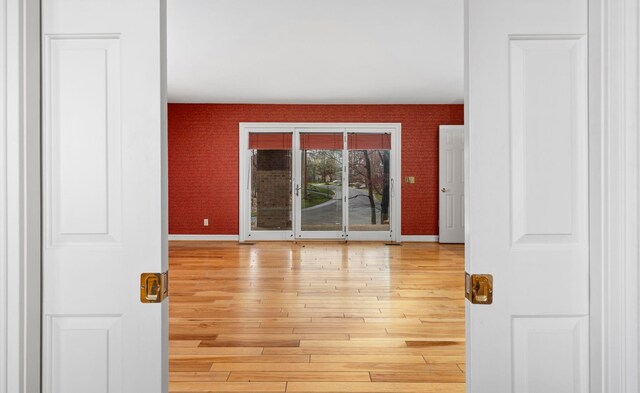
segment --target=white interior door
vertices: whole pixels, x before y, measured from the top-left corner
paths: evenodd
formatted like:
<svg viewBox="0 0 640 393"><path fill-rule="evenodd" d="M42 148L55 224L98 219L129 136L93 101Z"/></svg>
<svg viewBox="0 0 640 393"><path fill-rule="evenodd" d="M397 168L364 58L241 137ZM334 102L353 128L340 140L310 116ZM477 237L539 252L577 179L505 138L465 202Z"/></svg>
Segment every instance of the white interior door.
<svg viewBox="0 0 640 393"><path fill-rule="evenodd" d="M467 304L468 326L467 335L468 343L467 372L468 390L476 393L519 392L585 392L589 390L588 337L589 303L588 218L587 0L482 0L466 0L467 87L466 120L468 127L467 191L468 207L467 272L493 275L493 305Z"/></svg>
<svg viewBox="0 0 640 393"><path fill-rule="evenodd" d="M140 298L140 275L144 272L164 272L167 268L165 76L164 65L165 3L157 0L44 0L42 12L43 48L43 134L44 192L43 239L43 391L60 393L137 392L159 392L167 390L167 301L157 304L142 304Z"/></svg>
<svg viewBox="0 0 640 393"><path fill-rule="evenodd" d="M464 243L464 126L439 126L439 183L440 187L439 208L439 243Z"/></svg>

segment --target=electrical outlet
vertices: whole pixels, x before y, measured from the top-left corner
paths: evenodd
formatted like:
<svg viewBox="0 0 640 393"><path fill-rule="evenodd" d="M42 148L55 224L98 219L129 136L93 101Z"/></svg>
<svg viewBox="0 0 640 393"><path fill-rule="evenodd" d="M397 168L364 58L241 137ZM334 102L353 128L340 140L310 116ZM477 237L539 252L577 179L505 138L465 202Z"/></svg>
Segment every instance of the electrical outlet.
<svg viewBox="0 0 640 393"><path fill-rule="evenodd" d="M204 226L208 226L209 225L209 221L206 217L204 220Z"/></svg>

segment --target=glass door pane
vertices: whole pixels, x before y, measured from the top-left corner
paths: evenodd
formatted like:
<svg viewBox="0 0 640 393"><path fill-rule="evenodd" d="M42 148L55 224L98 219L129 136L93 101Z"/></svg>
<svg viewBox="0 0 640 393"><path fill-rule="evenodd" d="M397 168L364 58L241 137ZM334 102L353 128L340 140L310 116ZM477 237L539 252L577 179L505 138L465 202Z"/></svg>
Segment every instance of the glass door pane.
<svg viewBox="0 0 640 393"><path fill-rule="evenodd" d="M348 208L348 231L390 231L391 210L390 191L390 166L391 144L390 134L348 133L348 193L349 197Z"/></svg>
<svg viewBox="0 0 640 393"><path fill-rule="evenodd" d="M343 133L300 133L300 177L296 191L299 195L300 205L300 234L296 237L319 238L344 238L343 201Z"/></svg>
<svg viewBox="0 0 640 393"><path fill-rule="evenodd" d="M249 144L251 164L251 231L292 231L292 168L291 133L249 133Z"/></svg>

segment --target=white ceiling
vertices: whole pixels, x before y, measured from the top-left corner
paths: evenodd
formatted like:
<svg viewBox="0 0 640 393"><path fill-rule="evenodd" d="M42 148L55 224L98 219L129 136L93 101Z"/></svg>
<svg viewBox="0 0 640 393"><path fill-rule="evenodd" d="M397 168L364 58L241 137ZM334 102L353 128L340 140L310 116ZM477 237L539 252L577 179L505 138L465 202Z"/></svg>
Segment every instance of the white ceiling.
<svg viewBox="0 0 640 393"><path fill-rule="evenodd" d="M168 0L168 93L170 102L248 103L460 103L463 98L463 0Z"/></svg>

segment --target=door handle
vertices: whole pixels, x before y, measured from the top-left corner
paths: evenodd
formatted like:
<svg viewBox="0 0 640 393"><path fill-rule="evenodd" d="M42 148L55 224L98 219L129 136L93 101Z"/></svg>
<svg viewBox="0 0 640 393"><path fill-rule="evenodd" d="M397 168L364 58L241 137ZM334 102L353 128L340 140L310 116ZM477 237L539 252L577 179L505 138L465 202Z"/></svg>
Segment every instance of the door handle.
<svg viewBox="0 0 640 393"><path fill-rule="evenodd" d="M142 303L161 303L164 299L168 297L168 270L163 273L142 273L140 277L140 299Z"/></svg>
<svg viewBox="0 0 640 393"><path fill-rule="evenodd" d="M445 187L442 187L441 190L441 192L446 192L447 191Z"/></svg>
<svg viewBox="0 0 640 393"><path fill-rule="evenodd" d="M465 297L473 304L492 304L493 298L493 276L488 274L473 274L465 273Z"/></svg>
<svg viewBox="0 0 640 393"><path fill-rule="evenodd" d="M295 192L296 196L299 196L299 192L301 187L299 184L296 184Z"/></svg>

